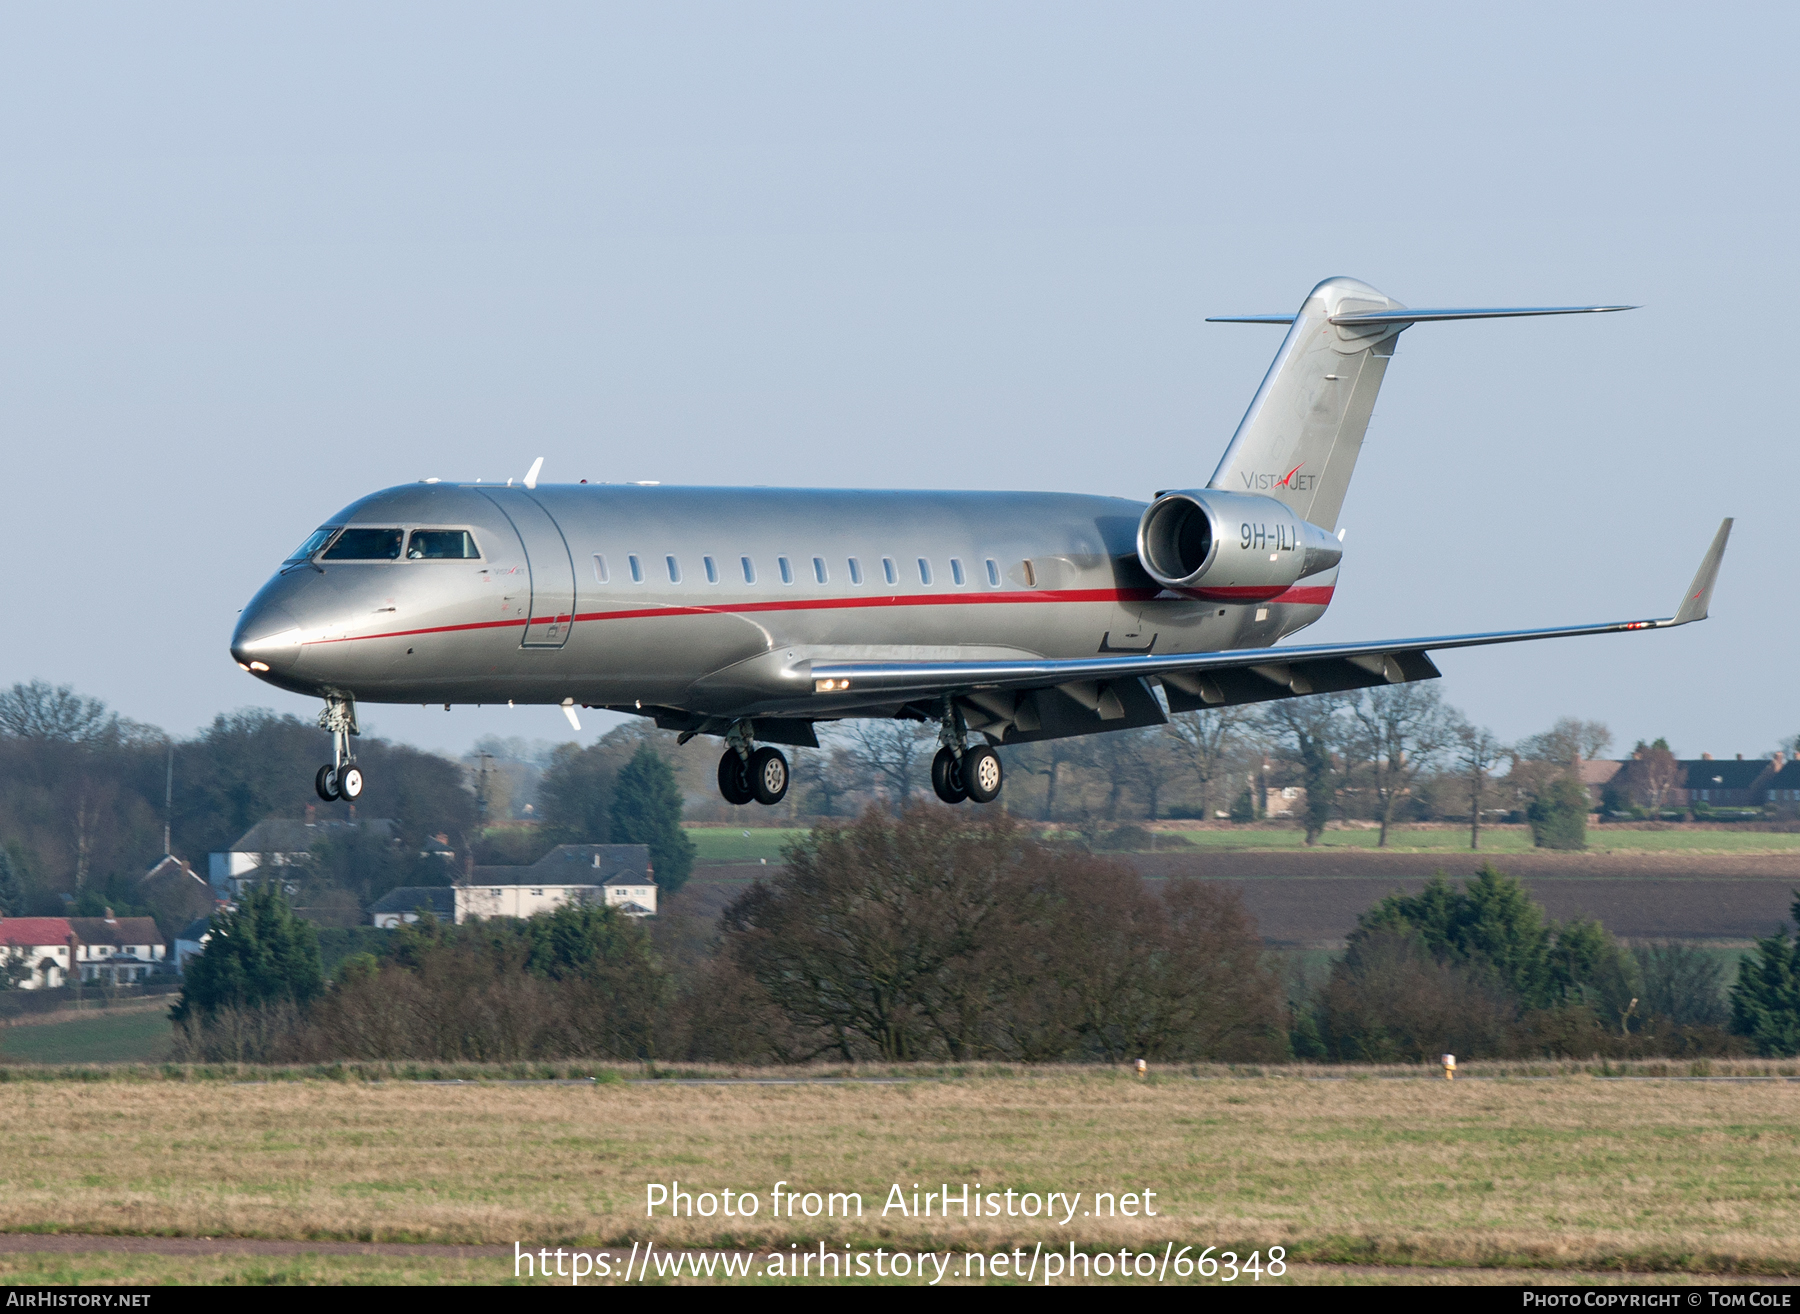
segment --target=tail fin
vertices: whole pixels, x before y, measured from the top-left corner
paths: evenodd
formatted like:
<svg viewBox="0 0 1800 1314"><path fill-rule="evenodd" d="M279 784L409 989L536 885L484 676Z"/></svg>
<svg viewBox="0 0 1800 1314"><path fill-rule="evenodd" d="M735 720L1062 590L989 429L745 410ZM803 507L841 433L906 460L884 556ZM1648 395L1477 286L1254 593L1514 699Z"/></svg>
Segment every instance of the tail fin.
<svg viewBox="0 0 1800 1314"><path fill-rule="evenodd" d="M1277 498L1314 525L1334 530L1387 366L1400 332L1420 321L1613 311L1633 308L1622 306L1411 310L1359 280L1335 276L1316 285L1295 316L1222 317L1208 322L1288 323L1288 333L1208 486L1223 491L1261 494Z"/></svg>

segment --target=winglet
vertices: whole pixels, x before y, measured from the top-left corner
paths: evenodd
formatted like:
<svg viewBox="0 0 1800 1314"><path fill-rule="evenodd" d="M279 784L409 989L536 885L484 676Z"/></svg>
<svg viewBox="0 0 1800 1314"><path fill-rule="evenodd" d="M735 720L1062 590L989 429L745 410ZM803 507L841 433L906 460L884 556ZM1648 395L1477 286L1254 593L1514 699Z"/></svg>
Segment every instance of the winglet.
<svg viewBox="0 0 1800 1314"><path fill-rule="evenodd" d="M1728 538L1733 524L1733 518L1725 518L1722 523L1682 601L1679 609L1667 625L1679 625L1706 618L1712 593Z"/></svg>
<svg viewBox="0 0 1800 1314"><path fill-rule="evenodd" d="M528 489L535 489L538 476L544 463L544 458L540 455L535 460L523 480L524 486Z"/></svg>

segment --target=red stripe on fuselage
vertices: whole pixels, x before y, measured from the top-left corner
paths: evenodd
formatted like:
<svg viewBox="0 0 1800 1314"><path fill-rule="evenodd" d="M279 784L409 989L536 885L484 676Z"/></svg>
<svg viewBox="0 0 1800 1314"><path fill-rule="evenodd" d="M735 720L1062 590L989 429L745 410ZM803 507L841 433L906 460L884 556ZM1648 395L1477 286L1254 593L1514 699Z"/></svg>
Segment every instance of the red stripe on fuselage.
<svg viewBox="0 0 1800 1314"><path fill-rule="evenodd" d="M914 606L1100 602L1144 602L1157 597L1159 589L1094 589L972 594L891 595L862 598L799 599L706 606L677 605L621 610L467 623L316 640L312 643L336 643L523 626L680 616ZM1332 587L1290 589L1271 602L1324 605L1330 602Z"/></svg>

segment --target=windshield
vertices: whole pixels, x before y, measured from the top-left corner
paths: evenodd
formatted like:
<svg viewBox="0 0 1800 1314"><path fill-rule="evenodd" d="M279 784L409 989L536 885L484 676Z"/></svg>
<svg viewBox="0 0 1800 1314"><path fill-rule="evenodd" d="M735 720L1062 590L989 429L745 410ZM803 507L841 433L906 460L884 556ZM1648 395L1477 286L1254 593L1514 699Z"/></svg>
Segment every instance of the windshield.
<svg viewBox="0 0 1800 1314"><path fill-rule="evenodd" d="M334 532L334 527L327 526L314 531L305 542L284 560L291 562L302 561L311 557L322 548Z"/></svg>
<svg viewBox="0 0 1800 1314"><path fill-rule="evenodd" d="M386 529L351 528L345 530L325 553L323 561L394 560L399 559L403 534L399 528Z"/></svg>
<svg viewBox="0 0 1800 1314"><path fill-rule="evenodd" d="M477 559L479 556L471 533L466 530L452 530L433 529L412 531L405 556L410 560L425 559Z"/></svg>

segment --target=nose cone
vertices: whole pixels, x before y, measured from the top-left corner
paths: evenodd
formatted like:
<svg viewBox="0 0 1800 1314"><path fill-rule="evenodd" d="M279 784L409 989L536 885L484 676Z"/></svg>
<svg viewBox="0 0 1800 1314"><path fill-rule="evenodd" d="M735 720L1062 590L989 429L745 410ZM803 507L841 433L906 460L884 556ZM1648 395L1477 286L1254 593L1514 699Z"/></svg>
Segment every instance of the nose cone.
<svg viewBox="0 0 1800 1314"><path fill-rule="evenodd" d="M301 631L295 616L281 605L258 598L244 609L231 640L230 649L234 660L257 674L285 674L291 670L300 652Z"/></svg>

